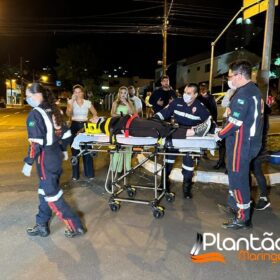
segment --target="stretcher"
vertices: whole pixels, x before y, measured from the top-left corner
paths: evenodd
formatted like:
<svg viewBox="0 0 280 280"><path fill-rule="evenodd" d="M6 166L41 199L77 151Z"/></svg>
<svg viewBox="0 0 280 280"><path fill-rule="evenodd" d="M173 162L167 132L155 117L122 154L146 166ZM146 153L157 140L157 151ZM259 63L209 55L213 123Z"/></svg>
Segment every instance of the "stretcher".
<svg viewBox="0 0 280 280"><path fill-rule="evenodd" d="M120 208L120 202L128 202L140 204L151 205L154 218L161 218L164 214L164 207L160 206L160 202L164 196L169 203L175 200L175 194L166 191L165 172L165 157L168 155L175 155L184 156L186 153L194 158L200 157L207 150L213 154L217 147L216 142L213 135L208 135L201 137L196 136L185 139L164 139L149 137L136 137L119 134L111 136L104 134L94 134L80 133L74 139L71 147L80 151L77 157L72 157L70 162L74 165L77 164L78 158L83 155L88 154L94 155L98 153L110 153L110 163L105 182L105 190L111 195L109 201L109 206L112 211L118 211ZM128 152L135 154L143 153L146 157L130 170L126 170L124 164L122 176L117 176L117 172L112 172L112 163L113 155L118 152L121 157ZM132 185L128 184L128 177L135 174L135 171L141 167L149 160L154 161L153 183L149 186L146 184L142 186L138 185ZM137 189L148 190L152 190L154 194L153 198L149 200L141 200L135 198ZM178 150L178 153L167 153L170 148ZM163 181L157 179L159 174L163 174ZM161 167L158 168L158 161L162 162ZM127 196L123 198L124 192L127 192ZM129 151L126 147L130 147Z"/></svg>

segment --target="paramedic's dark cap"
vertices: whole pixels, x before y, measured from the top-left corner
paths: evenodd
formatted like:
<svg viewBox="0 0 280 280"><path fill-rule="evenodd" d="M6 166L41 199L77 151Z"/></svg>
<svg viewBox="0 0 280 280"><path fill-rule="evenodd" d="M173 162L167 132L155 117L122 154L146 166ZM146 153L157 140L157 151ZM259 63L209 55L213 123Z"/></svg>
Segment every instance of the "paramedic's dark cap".
<svg viewBox="0 0 280 280"><path fill-rule="evenodd" d="M169 76L168 75L164 75L161 77L161 81L164 79L168 79L169 81Z"/></svg>
<svg viewBox="0 0 280 280"><path fill-rule="evenodd" d="M200 86L205 87L207 87L207 84L204 82L203 81L200 85Z"/></svg>

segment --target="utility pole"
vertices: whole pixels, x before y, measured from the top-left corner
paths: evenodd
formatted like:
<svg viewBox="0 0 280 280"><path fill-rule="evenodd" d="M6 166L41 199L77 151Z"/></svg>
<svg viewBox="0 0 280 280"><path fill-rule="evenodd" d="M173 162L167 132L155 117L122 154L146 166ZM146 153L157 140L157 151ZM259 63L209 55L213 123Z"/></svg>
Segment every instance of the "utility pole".
<svg viewBox="0 0 280 280"><path fill-rule="evenodd" d="M239 11L236 12L236 13L230 21L221 32L216 39L212 42L211 43L211 53L210 64L209 83L209 89L210 93L212 93L213 79L214 58L214 49L216 44L221 37L227 30L231 25L238 15L246 9L253 6L258 3L262 1L261 0L257 0L254 2L250 3L250 5L244 6L241 7ZM273 0L268 0L271 1L275 1Z"/></svg>
<svg viewBox="0 0 280 280"><path fill-rule="evenodd" d="M168 22L167 5L167 0L164 0L164 15L163 28L162 32L163 40L163 52L162 67L163 75L166 75L167 67L167 36Z"/></svg>
<svg viewBox="0 0 280 280"><path fill-rule="evenodd" d="M262 92L264 100L266 101L268 93L269 87L269 76L271 61L271 52L272 48L273 32L274 24L275 4L275 0L268 0L268 5L266 13L265 29L264 34L263 50L262 57L261 72L259 76L258 74L259 81L258 79L258 84Z"/></svg>

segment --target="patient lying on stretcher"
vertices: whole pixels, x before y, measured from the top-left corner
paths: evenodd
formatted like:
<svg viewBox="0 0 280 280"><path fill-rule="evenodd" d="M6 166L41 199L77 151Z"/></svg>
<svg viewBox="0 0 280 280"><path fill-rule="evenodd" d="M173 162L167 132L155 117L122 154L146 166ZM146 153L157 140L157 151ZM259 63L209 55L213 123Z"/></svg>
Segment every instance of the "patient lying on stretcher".
<svg viewBox="0 0 280 280"><path fill-rule="evenodd" d="M106 118L99 118L91 119L90 133L95 134L105 133L106 135L115 134L125 134L125 136L145 137L164 138L170 136L172 133L172 138L177 139L186 139L187 137L198 136L202 137L206 135L209 131L211 127L212 121L210 117L202 123L194 127L190 127L174 125L160 120L155 118L149 119L142 119L137 116L139 115L128 115L123 117L119 116L105 119Z"/></svg>

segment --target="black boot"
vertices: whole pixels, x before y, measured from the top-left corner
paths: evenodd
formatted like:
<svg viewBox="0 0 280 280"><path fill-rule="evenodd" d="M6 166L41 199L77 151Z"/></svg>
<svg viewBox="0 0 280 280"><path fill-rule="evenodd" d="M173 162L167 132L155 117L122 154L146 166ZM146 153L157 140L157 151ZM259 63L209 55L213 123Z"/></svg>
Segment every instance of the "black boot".
<svg viewBox="0 0 280 280"><path fill-rule="evenodd" d="M73 231L74 230L66 229L64 235L65 233L65 236L69 238L73 238L77 236L84 235L86 232L87 231L83 228L77 228L77 229Z"/></svg>
<svg viewBox="0 0 280 280"><path fill-rule="evenodd" d="M192 186L192 182L190 181L184 181L183 184L183 197L186 199L191 199L193 197L191 191Z"/></svg>
<svg viewBox="0 0 280 280"><path fill-rule="evenodd" d="M36 224L33 228L29 228L26 230L28 235L32 236L36 236L47 237L50 233L50 232L49 228L47 224Z"/></svg>
<svg viewBox="0 0 280 280"><path fill-rule="evenodd" d="M219 160L215 166L213 166L213 168L219 170L217 169L223 168L227 167L226 166L224 161Z"/></svg>
<svg viewBox="0 0 280 280"><path fill-rule="evenodd" d="M229 222L224 222L222 225L223 228L228 229L248 229L252 227L251 221L249 220L243 220L236 218L233 219L228 221Z"/></svg>

